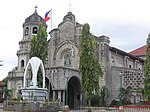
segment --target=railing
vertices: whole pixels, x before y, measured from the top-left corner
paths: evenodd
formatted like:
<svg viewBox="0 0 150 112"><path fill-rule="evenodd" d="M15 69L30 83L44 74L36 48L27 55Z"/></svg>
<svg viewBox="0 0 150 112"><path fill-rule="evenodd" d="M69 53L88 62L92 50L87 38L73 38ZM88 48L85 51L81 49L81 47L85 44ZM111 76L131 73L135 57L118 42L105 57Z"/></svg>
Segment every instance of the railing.
<svg viewBox="0 0 150 112"><path fill-rule="evenodd" d="M83 107L80 109L87 111L88 109L89 108L93 111L91 112L102 112L100 111L105 112L103 111L108 112L150 112L150 106L139 106L132 105L128 106L124 106L116 107Z"/></svg>
<svg viewBox="0 0 150 112"><path fill-rule="evenodd" d="M119 111L117 112L150 112L150 106L139 106L131 105L129 106L123 106L117 107L115 108Z"/></svg>

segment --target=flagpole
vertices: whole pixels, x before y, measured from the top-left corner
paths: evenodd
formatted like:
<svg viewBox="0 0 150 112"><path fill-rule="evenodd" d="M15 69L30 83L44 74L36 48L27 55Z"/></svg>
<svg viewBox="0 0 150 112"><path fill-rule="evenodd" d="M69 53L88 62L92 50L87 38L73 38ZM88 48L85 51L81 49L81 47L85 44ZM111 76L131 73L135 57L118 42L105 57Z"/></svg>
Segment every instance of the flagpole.
<svg viewBox="0 0 150 112"><path fill-rule="evenodd" d="M51 31L52 29L52 8L51 10Z"/></svg>

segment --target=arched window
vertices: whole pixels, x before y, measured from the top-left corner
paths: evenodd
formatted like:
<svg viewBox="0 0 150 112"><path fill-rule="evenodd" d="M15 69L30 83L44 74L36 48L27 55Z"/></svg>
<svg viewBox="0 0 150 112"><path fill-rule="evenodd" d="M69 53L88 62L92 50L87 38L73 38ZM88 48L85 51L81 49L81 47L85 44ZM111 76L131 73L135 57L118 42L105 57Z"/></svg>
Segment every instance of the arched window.
<svg viewBox="0 0 150 112"><path fill-rule="evenodd" d="M65 53L64 56L64 66L70 66L71 64L71 51L70 53L69 51Z"/></svg>
<svg viewBox="0 0 150 112"><path fill-rule="evenodd" d="M25 31L25 35L26 37L29 33L29 29L30 28L26 27Z"/></svg>
<svg viewBox="0 0 150 112"><path fill-rule="evenodd" d="M37 34L37 27L33 27L32 33L35 34Z"/></svg>
<svg viewBox="0 0 150 112"><path fill-rule="evenodd" d="M129 65L129 69L130 68L133 66Z"/></svg>
<svg viewBox="0 0 150 112"><path fill-rule="evenodd" d="M21 60L21 67L24 67L24 60Z"/></svg>

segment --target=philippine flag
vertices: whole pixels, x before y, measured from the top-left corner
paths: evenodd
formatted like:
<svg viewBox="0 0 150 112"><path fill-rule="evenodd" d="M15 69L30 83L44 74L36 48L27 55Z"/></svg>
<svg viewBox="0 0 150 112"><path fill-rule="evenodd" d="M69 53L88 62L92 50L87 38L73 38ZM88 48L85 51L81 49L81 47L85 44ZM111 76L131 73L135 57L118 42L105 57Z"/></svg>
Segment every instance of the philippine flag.
<svg viewBox="0 0 150 112"><path fill-rule="evenodd" d="M46 12L44 20L44 23L47 23L45 22L49 20L50 18L51 20L51 11L53 10L48 10L50 11Z"/></svg>

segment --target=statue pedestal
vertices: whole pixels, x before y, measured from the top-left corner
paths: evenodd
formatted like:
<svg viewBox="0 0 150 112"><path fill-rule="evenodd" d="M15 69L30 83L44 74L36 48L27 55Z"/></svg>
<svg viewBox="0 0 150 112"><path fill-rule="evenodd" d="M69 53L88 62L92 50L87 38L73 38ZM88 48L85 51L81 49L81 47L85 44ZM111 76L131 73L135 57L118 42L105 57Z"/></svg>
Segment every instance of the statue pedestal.
<svg viewBox="0 0 150 112"><path fill-rule="evenodd" d="M47 89L45 88L33 88L27 87L29 88L25 88L21 89L22 95L22 99L25 101L45 101L47 96Z"/></svg>

